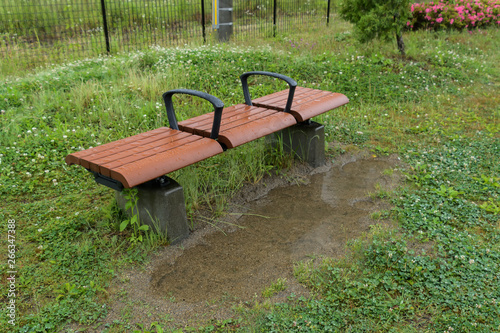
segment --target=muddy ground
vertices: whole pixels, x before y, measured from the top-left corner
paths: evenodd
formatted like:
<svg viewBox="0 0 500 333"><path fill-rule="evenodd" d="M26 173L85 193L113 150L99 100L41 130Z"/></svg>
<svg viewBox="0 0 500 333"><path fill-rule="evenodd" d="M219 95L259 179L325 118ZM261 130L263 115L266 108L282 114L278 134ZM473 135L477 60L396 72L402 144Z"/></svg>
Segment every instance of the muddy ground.
<svg viewBox="0 0 500 333"><path fill-rule="evenodd" d="M220 218L216 226L204 223L179 245L164 248L154 254L147 266L123 272L112 284L109 314L102 325L94 329L101 332L108 323L141 323L148 326L152 322L168 322L173 326L180 327L187 326L194 327L214 321L233 317L237 308L251 307L257 302L263 302L262 292L279 278L285 278L287 289L271 297L270 302L283 302L291 295L308 296L308 290L294 279L293 268L296 262L325 256L338 257L344 255L346 242L361 235L377 222L370 217L373 212L389 208L387 203L373 195L376 191L394 189L401 179L398 173L383 172L397 167L399 159L395 156L377 157L366 152L338 156L326 166L314 169L300 164L284 176L265 177L259 184L247 186L236 195L226 215Z"/></svg>

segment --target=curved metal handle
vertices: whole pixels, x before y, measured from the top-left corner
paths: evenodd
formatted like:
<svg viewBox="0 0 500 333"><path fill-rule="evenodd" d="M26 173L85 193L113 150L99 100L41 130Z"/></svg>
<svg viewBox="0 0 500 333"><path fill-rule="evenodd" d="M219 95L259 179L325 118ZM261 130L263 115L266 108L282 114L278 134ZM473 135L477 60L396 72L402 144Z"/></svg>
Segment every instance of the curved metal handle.
<svg viewBox="0 0 500 333"><path fill-rule="evenodd" d="M170 128L174 129L179 130L179 129L173 106L172 97L175 94L186 94L194 96L200 97L210 102L214 107L214 117L212 129L211 133L210 138L217 139L218 137L224 104L220 99L214 96L204 92L194 90L186 89L176 89L165 92L163 95L162 94L166 108L168 120L170 125Z"/></svg>
<svg viewBox="0 0 500 333"><path fill-rule="evenodd" d="M252 104L247 81L248 77L252 75L264 75L274 77L283 80L288 83L289 87L289 93L287 101L284 112L289 112L291 108L293 100L294 92L297 85L297 82L289 77L281 74L271 72L259 71L254 71L252 72L247 72L241 75L240 77L242 84L244 97L245 99L245 104L251 106Z"/></svg>

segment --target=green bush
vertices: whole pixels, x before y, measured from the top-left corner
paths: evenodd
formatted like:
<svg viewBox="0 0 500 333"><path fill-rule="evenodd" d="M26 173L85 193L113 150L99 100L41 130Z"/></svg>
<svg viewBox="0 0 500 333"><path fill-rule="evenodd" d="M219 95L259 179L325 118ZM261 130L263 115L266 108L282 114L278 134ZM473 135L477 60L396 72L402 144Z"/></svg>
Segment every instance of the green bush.
<svg viewBox="0 0 500 333"><path fill-rule="evenodd" d="M409 17L410 0L345 0L341 3L340 10L340 14L342 18L354 24L355 28L355 34L358 40L362 42L366 42L377 38L384 39L388 39L392 36L396 36L399 52L405 56L405 49L402 36L402 32Z"/></svg>

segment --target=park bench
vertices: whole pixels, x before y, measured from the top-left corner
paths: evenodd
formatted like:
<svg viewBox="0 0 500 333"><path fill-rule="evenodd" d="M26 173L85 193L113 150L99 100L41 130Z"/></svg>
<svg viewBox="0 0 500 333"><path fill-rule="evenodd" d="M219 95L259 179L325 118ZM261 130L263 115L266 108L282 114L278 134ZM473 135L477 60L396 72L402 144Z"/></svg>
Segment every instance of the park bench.
<svg viewBox="0 0 500 333"><path fill-rule="evenodd" d="M248 142L297 126L311 126L311 118L348 103L347 97L342 94L315 89L299 87L293 79L280 74L268 72L249 72L241 75L241 79L245 103L224 108L223 102L214 96L203 92L185 89L170 90L163 95L170 127L163 127L88 149L70 154L66 157L66 163L81 165L93 174L97 182L119 191L125 188L139 187L148 184L150 192L151 182L157 181L164 183L166 174L222 153L228 149L232 149ZM176 94L187 94L205 99L213 105L215 111L178 122L174 110L172 98ZM283 80L290 86L285 90L251 100L248 82L248 77L254 75L265 75ZM320 153L324 154L324 135L321 140ZM177 192L178 184L167 178ZM320 129L324 132L324 126L315 126Z"/></svg>

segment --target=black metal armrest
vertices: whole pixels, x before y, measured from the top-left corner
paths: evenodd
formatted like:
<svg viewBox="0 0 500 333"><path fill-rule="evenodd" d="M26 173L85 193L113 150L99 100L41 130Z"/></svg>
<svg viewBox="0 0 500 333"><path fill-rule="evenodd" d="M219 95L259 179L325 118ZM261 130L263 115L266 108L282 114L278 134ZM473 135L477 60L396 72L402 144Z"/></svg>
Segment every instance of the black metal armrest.
<svg viewBox="0 0 500 333"><path fill-rule="evenodd" d="M254 71L252 72L247 72L241 75L240 77L242 84L243 92L245 100L245 104L252 105L249 89L247 81L248 77L252 75L262 75L269 76L281 79L288 83L289 87L289 93L287 101L284 112L289 112L291 108L293 100L294 92L297 85L297 82L289 77L281 74L271 72L259 71Z"/></svg>
<svg viewBox="0 0 500 333"><path fill-rule="evenodd" d="M224 104L220 99L214 96L207 93L194 90L186 89L176 89L165 92L163 95L164 102L166 107L168 120L170 125L170 128L174 129L179 130L179 129L173 106L172 99L173 94L186 94L195 96L200 97L210 102L214 107L214 118L210 138L217 139L218 137Z"/></svg>

